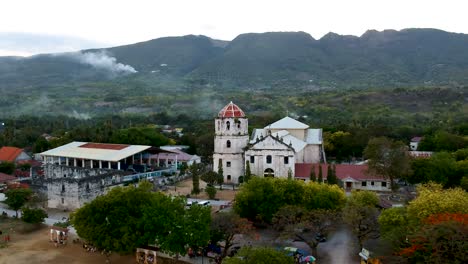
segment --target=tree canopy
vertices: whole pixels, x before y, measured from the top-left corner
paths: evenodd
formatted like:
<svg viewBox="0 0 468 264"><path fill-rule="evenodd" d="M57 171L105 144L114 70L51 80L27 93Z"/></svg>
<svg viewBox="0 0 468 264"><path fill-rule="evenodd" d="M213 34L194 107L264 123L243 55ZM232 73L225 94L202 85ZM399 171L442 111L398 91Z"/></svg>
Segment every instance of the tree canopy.
<svg viewBox="0 0 468 264"><path fill-rule="evenodd" d="M11 189L6 192L5 195L7 199L3 202L11 208L16 211L16 217L18 217L18 210L25 205L28 200L29 200L33 193L30 189L16 188L18 189Z"/></svg>
<svg viewBox="0 0 468 264"><path fill-rule="evenodd" d="M272 248L256 247L243 247L234 257L225 259L222 263L231 264L295 264L293 256L287 256L286 252L276 250Z"/></svg>
<svg viewBox="0 0 468 264"><path fill-rule="evenodd" d="M101 249L109 250L121 253L131 253L136 247L157 244L163 251L173 254L183 254L188 246L205 246L209 239L209 225L211 220L209 208L195 205L186 210L185 205L185 200L181 198L172 198L161 193L151 193L151 185L144 182L137 188L133 187L115 187L107 194L99 197L79 209L71 215L71 220L79 236Z"/></svg>
<svg viewBox="0 0 468 264"><path fill-rule="evenodd" d="M335 209L340 208L344 205L345 199L344 192L338 186L315 183L316 182L305 183L301 181L291 181L286 179L274 178L267 178L253 177L250 181L242 186L236 197L236 202L234 206L235 211L239 213L241 217L245 217L253 221L264 221L269 223L277 211L282 207L286 205L300 205L309 210L314 209Z"/></svg>

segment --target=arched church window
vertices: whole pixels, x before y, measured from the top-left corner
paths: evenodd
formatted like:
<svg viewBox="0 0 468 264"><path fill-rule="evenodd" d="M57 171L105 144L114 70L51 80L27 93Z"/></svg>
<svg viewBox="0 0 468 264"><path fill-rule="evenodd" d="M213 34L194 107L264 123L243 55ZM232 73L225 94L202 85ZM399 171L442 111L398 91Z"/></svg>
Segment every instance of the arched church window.
<svg viewBox="0 0 468 264"><path fill-rule="evenodd" d="M271 155L267 155L266 159L266 163L269 164L273 163L272 162L272 156Z"/></svg>
<svg viewBox="0 0 468 264"><path fill-rule="evenodd" d="M227 142L227 148L231 148L231 142L229 139Z"/></svg>
<svg viewBox="0 0 468 264"><path fill-rule="evenodd" d="M273 169L269 168L267 168L264 172L264 177L274 177L274 173Z"/></svg>
<svg viewBox="0 0 468 264"><path fill-rule="evenodd" d="M237 128L239 128L240 130L241 122L239 120L237 123Z"/></svg>
<svg viewBox="0 0 468 264"><path fill-rule="evenodd" d="M226 129L229 130L230 130L230 123L228 120L226 123Z"/></svg>
<svg viewBox="0 0 468 264"><path fill-rule="evenodd" d="M230 181L231 179L231 175L227 175L227 180Z"/></svg>
<svg viewBox="0 0 468 264"><path fill-rule="evenodd" d="M62 192L65 192L65 186L66 185L62 184Z"/></svg>

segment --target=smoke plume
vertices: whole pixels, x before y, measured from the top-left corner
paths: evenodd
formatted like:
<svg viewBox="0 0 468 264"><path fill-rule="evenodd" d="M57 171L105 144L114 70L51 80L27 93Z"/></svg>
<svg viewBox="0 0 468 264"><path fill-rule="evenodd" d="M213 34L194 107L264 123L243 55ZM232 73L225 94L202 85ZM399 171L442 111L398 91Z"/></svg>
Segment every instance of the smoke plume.
<svg viewBox="0 0 468 264"><path fill-rule="evenodd" d="M132 66L123 64L122 63L118 63L115 57L112 57L101 51L102 52L83 52L69 53L70 56L75 59L79 62L83 64L91 65L97 69L101 69L109 71L114 74L136 73L137 72Z"/></svg>

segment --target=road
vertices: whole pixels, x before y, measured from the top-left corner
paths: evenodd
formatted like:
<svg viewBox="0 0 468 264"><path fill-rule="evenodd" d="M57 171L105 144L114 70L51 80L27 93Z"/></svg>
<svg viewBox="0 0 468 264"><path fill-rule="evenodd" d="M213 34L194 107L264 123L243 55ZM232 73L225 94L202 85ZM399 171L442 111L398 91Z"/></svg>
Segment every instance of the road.
<svg viewBox="0 0 468 264"><path fill-rule="evenodd" d="M349 230L344 227L342 227L330 236L326 243L319 243L318 251L323 253L321 255L327 255L322 263L339 264L359 264L359 259L356 252L357 251L353 245L355 244L354 240L351 236L350 230Z"/></svg>

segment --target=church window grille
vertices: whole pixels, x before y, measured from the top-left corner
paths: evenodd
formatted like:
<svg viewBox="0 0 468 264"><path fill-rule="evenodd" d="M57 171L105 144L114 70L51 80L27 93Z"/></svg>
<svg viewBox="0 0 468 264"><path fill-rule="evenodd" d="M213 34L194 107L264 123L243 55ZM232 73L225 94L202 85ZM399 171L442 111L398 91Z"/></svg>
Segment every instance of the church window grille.
<svg viewBox="0 0 468 264"><path fill-rule="evenodd" d="M227 148L231 148L231 142L229 139L227 142Z"/></svg>
<svg viewBox="0 0 468 264"><path fill-rule="evenodd" d="M272 156L271 155L267 155L266 159L266 163L269 164L273 163L272 162Z"/></svg>
<svg viewBox="0 0 468 264"><path fill-rule="evenodd" d="M364 182L361 182L361 186L363 187L367 186L367 182L366 181L362 181Z"/></svg>
<svg viewBox="0 0 468 264"><path fill-rule="evenodd" d="M250 156L250 162L252 165L255 161L255 156Z"/></svg>
<svg viewBox="0 0 468 264"><path fill-rule="evenodd" d="M62 192L65 192L65 186L66 185L62 184Z"/></svg>
<svg viewBox="0 0 468 264"><path fill-rule="evenodd" d="M284 164L289 164L289 157L284 157Z"/></svg>
<svg viewBox="0 0 468 264"><path fill-rule="evenodd" d="M226 162L226 167L231 167L231 162L229 161Z"/></svg>
<svg viewBox="0 0 468 264"><path fill-rule="evenodd" d="M230 130L230 123L228 120L226 123L226 129L229 130Z"/></svg>

